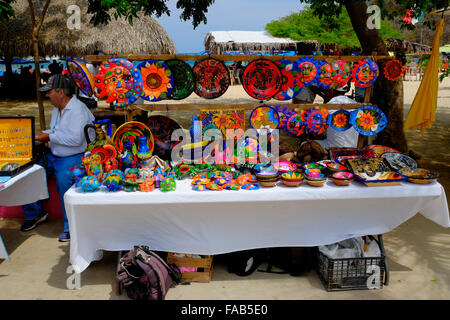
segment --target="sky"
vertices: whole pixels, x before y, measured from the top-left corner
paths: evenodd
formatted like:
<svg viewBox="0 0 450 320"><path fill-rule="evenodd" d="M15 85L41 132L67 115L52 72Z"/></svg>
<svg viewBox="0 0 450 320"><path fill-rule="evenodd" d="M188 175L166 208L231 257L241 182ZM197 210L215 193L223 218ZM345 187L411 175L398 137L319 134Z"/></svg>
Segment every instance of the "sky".
<svg viewBox="0 0 450 320"><path fill-rule="evenodd" d="M263 31L267 23L297 12L305 5L298 0L216 0L208 9L206 16L208 21L206 25L202 23L194 30L192 20L184 21L180 18L181 10L176 8L176 0L170 0L166 3L171 12L171 16L163 15L159 18L153 16L166 31L174 42L179 54L182 53L198 53L205 50L203 42L207 33L211 31L229 31L233 30L250 31Z"/></svg>

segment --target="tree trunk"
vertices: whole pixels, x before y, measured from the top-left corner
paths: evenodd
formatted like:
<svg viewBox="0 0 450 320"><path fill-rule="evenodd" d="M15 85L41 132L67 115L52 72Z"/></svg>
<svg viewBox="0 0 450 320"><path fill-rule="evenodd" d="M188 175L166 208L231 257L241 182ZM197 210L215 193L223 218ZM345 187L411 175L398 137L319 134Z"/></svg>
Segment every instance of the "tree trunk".
<svg viewBox="0 0 450 320"><path fill-rule="evenodd" d="M33 29L32 41L34 57L35 65L35 72L36 90L36 94L38 105L39 111L40 127L41 131L46 129L45 117L44 108L41 95L39 90L40 86L41 79L40 74L39 55L38 42L38 37L37 32Z"/></svg>
<svg viewBox="0 0 450 320"><path fill-rule="evenodd" d="M384 67L387 61L377 61L379 69L379 75L374 87L374 94L371 102L382 110L386 114L388 121L387 127L377 135L374 143L392 147L403 153L408 151L407 143L403 128L403 83L401 79L394 81L387 80L384 75ZM346 0L345 6L350 18L354 30L360 42L364 55L370 55L375 52L379 55L389 56L387 48L380 35L377 29L367 29L367 23L369 16L367 13L367 4L364 2L357 2Z"/></svg>

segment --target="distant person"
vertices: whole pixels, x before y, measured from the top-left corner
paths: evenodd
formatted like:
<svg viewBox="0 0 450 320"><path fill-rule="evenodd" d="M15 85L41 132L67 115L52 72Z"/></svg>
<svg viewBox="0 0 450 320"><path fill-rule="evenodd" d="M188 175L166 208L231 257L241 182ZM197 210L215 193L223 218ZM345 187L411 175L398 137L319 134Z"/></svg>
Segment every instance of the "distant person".
<svg viewBox="0 0 450 320"><path fill-rule="evenodd" d="M44 84L47 83L49 78L51 74L44 66L45 65L41 65L40 70L41 78Z"/></svg>
<svg viewBox="0 0 450 320"><path fill-rule="evenodd" d="M60 199L64 220L64 231L59 237L59 241L63 242L70 241L69 225L64 204L64 195L68 189L72 186L73 180L71 170L74 166L81 163L81 159L86 148L87 144L84 134L84 127L88 124L92 124L94 117L84 103L83 103L74 96L75 90L74 85L68 77L61 74L50 76L48 83L38 90L44 92L54 107L52 111L50 126L51 130L46 130L42 132L36 130L36 136L35 140L44 143L49 143L50 151L45 155L47 162L47 174L51 170L56 176L57 189ZM43 222L47 219L48 215L43 209L42 201L38 201L33 203L22 206L25 216L25 221L21 227L23 232L34 229L38 224Z"/></svg>
<svg viewBox="0 0 450 320"><path fill-rule="evenodd" d="M49 70L51 74L52 75L61 74L63 70L63 68L61 64L58 64L56 60L54 58L53 61L49 66Z"/></svg>

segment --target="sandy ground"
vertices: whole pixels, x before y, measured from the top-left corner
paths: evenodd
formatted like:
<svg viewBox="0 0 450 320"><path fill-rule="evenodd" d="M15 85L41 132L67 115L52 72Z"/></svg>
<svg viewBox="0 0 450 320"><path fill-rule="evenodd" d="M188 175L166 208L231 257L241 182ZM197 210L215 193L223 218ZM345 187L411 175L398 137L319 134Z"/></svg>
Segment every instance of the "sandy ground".
<svg viewBox="0 0 450 320"><path fill-rule="evenodd" d="M217 259L212 282L206 284L197 282L187 286L178 286L170 290L166 298L170 300L199 299L386 299L450 299L450 229L441 227L418 214L416 216L384 236L388 264L391 271L390 284L381 290L362 291L326 292L314 270L301 277L255 272L250 276L244 278L227 273L225 265ZM56 239L61 231L61 223L59 219L51 220L28 233L19 232L22 219L6 219L0 222L0 231L12 260L0 260L0 299L127 299L124 295L116 296L114 282L117 253L107 251L101 261L95 262L82 274L81 290L68 290L66 286L69 253L69 243L58 243ZM422 155L419 166L436 170L441 173L440 183L444 186L448 195L450 184L449 144L450 136L448 125L450 121L450 79L445 79L440 86L436 121L433 128L426 130L424 134L412 131L406 132L410 148ZM255 103L240 86L233 86L219 99L205 101L194 94L182 102L191 103ZM38 119L37 104L33 102L11 101L0 103L0 116L24 115L33 115ZM404 82L405 112L406 116L419 85L418 81ZM171 115L178 119L185 128L189 125L192 112L179 112ZM49 123L51 107L46 100L46 118Z"/></svg>

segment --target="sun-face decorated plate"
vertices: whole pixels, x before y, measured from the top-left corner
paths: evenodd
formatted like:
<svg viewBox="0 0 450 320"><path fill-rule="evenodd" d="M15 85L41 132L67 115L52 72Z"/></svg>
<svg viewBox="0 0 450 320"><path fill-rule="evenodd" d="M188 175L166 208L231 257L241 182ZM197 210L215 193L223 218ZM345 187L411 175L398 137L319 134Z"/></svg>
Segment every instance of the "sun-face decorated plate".
<svg viewBox="0 0 450 320"><path fill-rule="evenodd" d="M199 96L204 98L211 99L217 98L224 94L228 88L231 82L229 73L224 63L216 59L210 58L198 62L193 68L195 80L194 92Z"/></svg>
<svg viewBox="0 0 450 320"><path fill-rule="evenodd" d="M143 82L143 87L142 98L148 101L157 101L168 98L172 91L174 82L172 73L168 66L162 61L152 60L148 60L140 63L137 68L140 72L142 76Z"/></svg>
<svg viewBox="0 0 450 320"><path fill-rule="evenodd" d="M113 136L113 142L115 147L119 154L123 152L124 148L124 144L126 140L129 140L133 145L132 149L134 154L136 154L139 147L139 138L145 136L147 137L147 142L148 150L152 153L155 145L153 136L151 130L144 124L140 122L134 121L130 121L121 125L115 132Z"/></svg>
<svg viewBox="0 0 450 320"><path fill-rule="evenodd" d="M69 59L67 59L67 68L69 72L69 76L71 77L75 84L80 90L84 94L90 96L94 94L95 81L92 75L86 66L86 64L80 61Z"/></svg>
<svg viewBox="0 0 450 320"><path fill-rule="evenodd" d="M319 61L311 57L304 57L297 61L297 64L300 71L300 81L306 86L312 85L317 82L320 73L319 68Z"/></svg>
<svg viewBox="0 0 450 320"><path fill-rule="evenodd" d="M333 74L333 70L329 62L327 61L319 61L318 64L320 73L319 74L319 78L318 76L317 83L318 87L322 87L322 88L326 89L331 87L333 83L332 74Z"/></svg>
<svg viewBox="0 0 450 320"><path fill-rule="evenodd" d="M406 70L407 69L403 67L402 63L398 60L392 60L387 63L386 64L384 70L384 74L387 80L394 81L396 80L402 76Z"/></svg>
<svg viewBox="0 0 450 320"><path fill-rule="evenodd" d="M280 100L289 100L293 98L300 93L301 89L303 88L303 84L300 80L299 75L300 77L300 70L298 69L298 65L294 62L287 60L279 60L275 62L281 71L282 79L282 83L280 91L274 96L275 99Z"/></svg>
<svg viewBox="0 0 450 320"><path fill-rule="evenodd" d="M288 135L295 136L300 136L305 133L305 123L302 119L300 114L296 112L290 116L287 120L284 130Z"/></svg>
<svg viewBox="0 0 450 320"><path fill-rule="evenodd" d="M325 108L316 106L308 110L302 110L300 114L302 120L306 126L306 130L311 133L318 135L325 133L328 126L327 122L327 118L329 114L328 110Z"/></svg>
<svg viewBox="0 0 450 320"><path fill-rule="evenodd" d="M141 95L143 87L143 83L141 74L137 68L135 68L131 62L122 58L112 58L101 64L98 74L94 76L96 82L95 86L100 92L98 96L101 98L107 97L106 103L112 103L116 107L125 107L135 102Z"/></svg>
<svg viewBox="0 0 450 320"><path fill-rule="evenodd" d="M355 66L352 71L352 77L356 87L362 88L366 88L372 86L378 77L379 73L379 69L377 63L371 59L367 58L358 62Z"/></svg>
<svg viewBox="0 0 450 320"><path fill-rule="evenodd" d="M378 108L370 105L365 105L352 112L351 113L350 122L356 131L360 134L367 136L375 135L384 129L388 123L386 115Z"/></svg>
<svg viewBox="0 0 450 320"><path fill-rule="evenodd" d="M352 127L350 123L350 118L351 114L349 111L341 109L329 115L327 121L328 125L332 127L334 129L338 131L345 131Z"/></svg>
<svg viewBox="0 0 450 320"><path fill-rule="evenodd" d="M340 88L346 85L351 79L351 71L352 71L350 63L347 62L343 60L339 59L340 60L331 61L329 62L332 70L331 77L331 78L333 82L331 86L332 89L335 89Z"/></svg>
<svg viewBox="0 0 450 320"><path fill-rule="evenodd" d="M245 91L253 98L262 100L270 98L274 96L280 91L282 84L282 78L281 71L275 63L269 60L259 59L249 63L245 69L242 76L242 83Z"/></svg>
<svg viewBox="0 0 450 320"><path fill-rule="evenodd" d="M266 129L270 132L276 129L278 129L281 123L280 117L278 113L275 108L266 105L262 105L254 109L251 113L249 121L251 127L259 133L261 129Z"/></svg>
<svg viewBox="0 0 450 320"><path fill-rule="evenodd" d="M287 105L286 105L282 107L280 105L276 105L275 108L279 115L281 123L280 124L279 129L281 129L285 130L287 122L287 121L292 115L297 113L296 111L288 109Z"/></svg>
<svg viewBox="0 0 450 320"><path fill-rule="evenodd" d="M171 153L173 149L180 141L172 141L171 137L173 132L178 129L182 129L180 125L173 119L166 116L161 115L149 116L147 123L150 130L154 138L155 146L153 151L153 155L157 155L164 160L171 160Z"/></svg>
<svg viewBox="0 0 450 320"><path fill-rule="evenodd" d="M167 60L166 59L165 63L171 71L173 76L174 83L172 91L169 97L170 99L179 100L186 98L194 91L195 79L193 71L190 65L185 62L181 60L175 59Z"/></svg>
<svg viewBox="0 0 450 320"><path fill-rule="evenodd" d="M391 168L396 171L398 171L401 169L417 169L418 165L416 161L410 157L406 155L400 153L392 152L387 152L389 153L385 153L379 158L382 158L386 160Z"/></svg>

